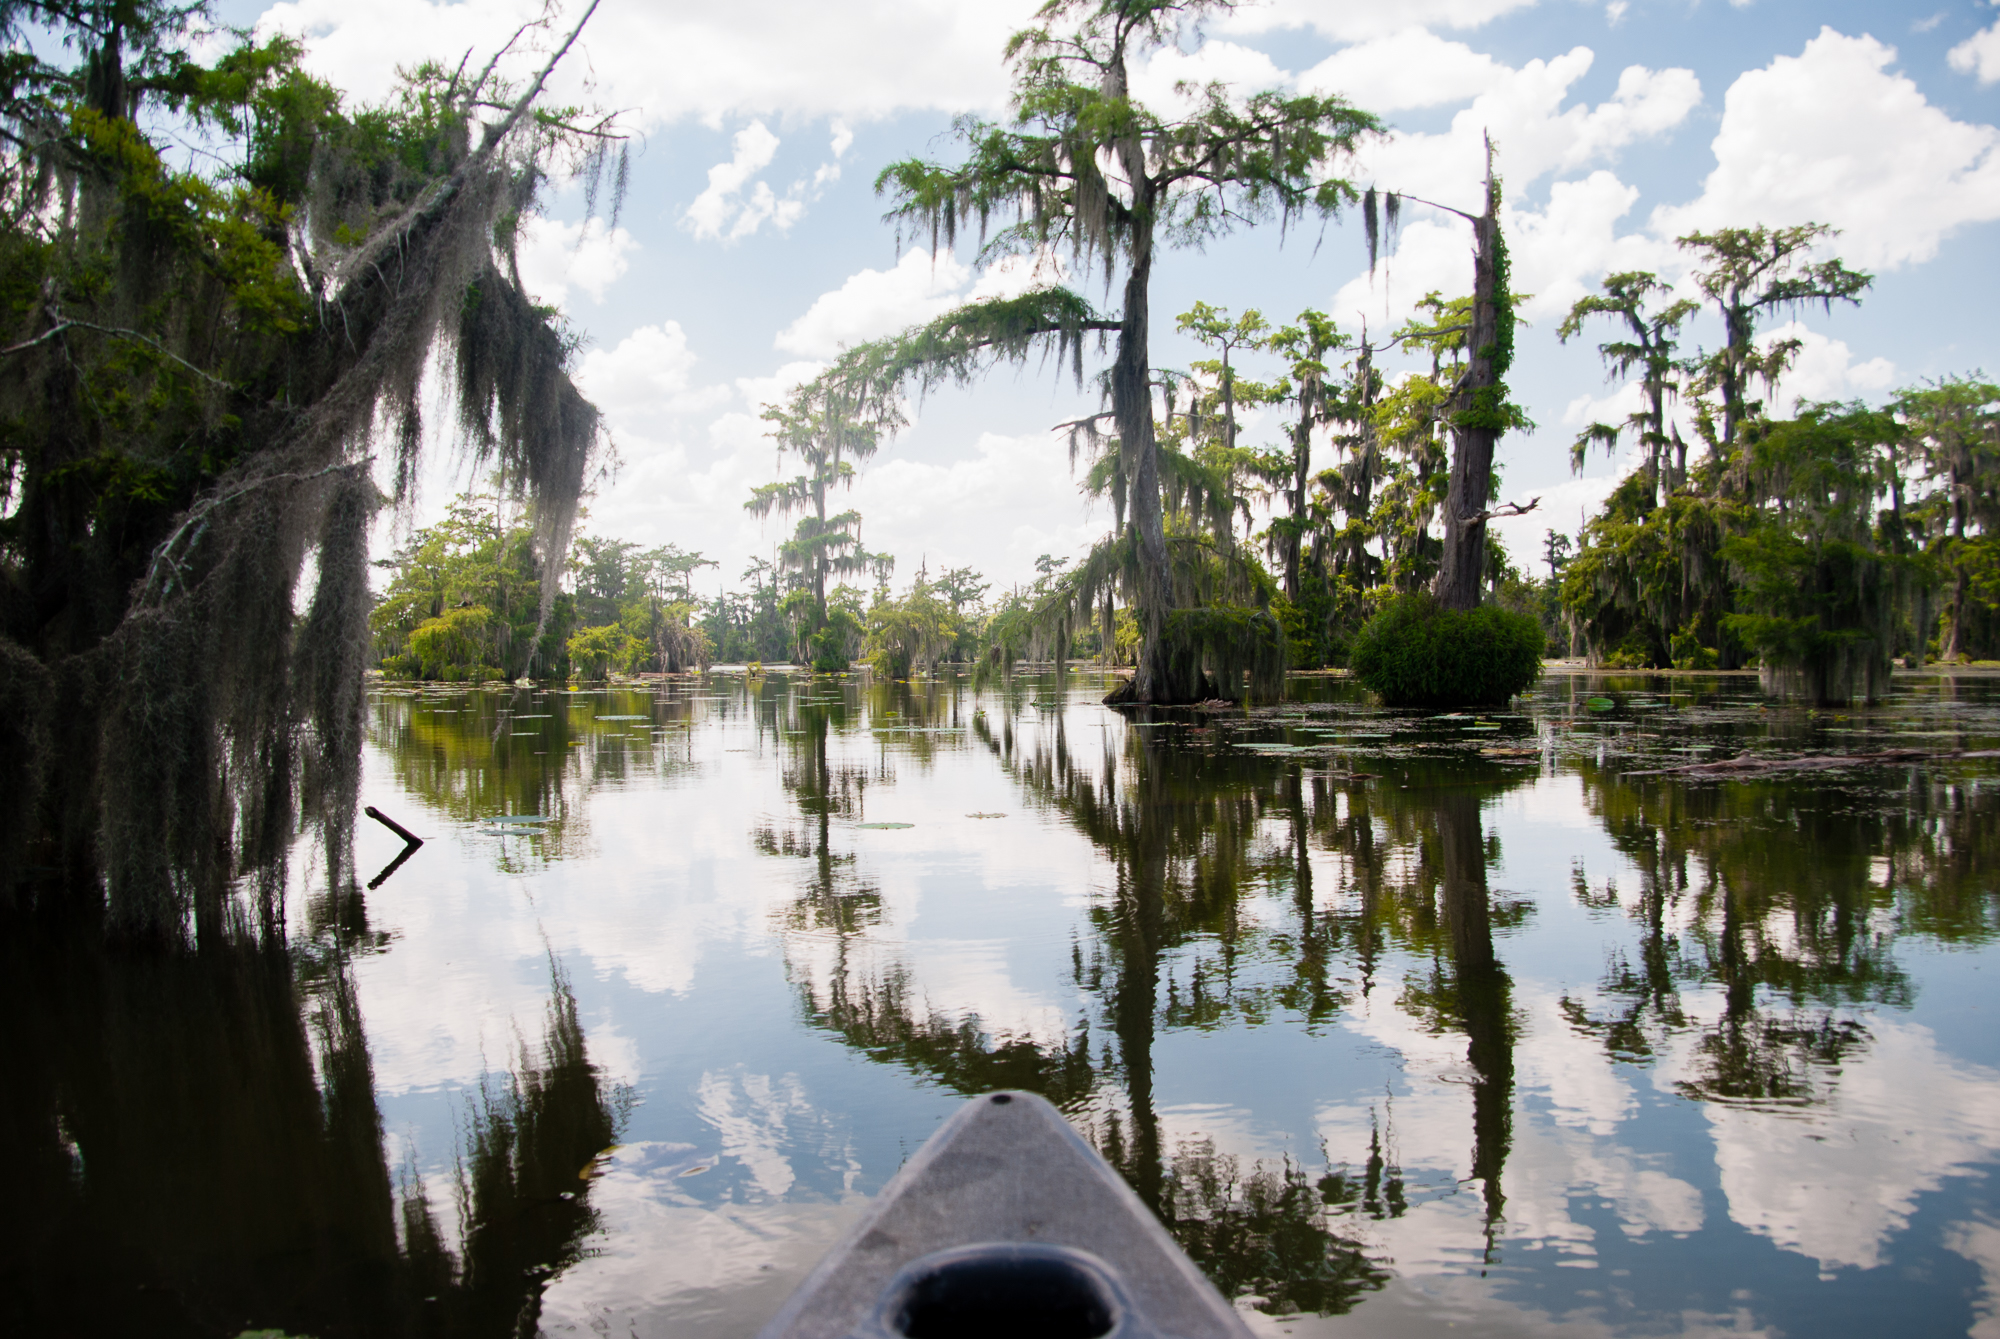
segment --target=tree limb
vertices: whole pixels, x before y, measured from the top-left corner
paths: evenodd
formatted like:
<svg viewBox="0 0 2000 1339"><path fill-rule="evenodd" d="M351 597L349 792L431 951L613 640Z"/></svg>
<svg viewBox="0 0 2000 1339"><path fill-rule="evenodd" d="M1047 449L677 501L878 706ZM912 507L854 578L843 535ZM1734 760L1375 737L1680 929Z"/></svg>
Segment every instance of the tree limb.
<svg viewBox="0 0 2000 1339"><path fill-rule="evenodd" d="M0 350L0 358L40 345L68 328L83 328L114 337L131 339L142 343L196 375L222 389L235 390L233 385L216 377L168 350L155 339L140 332L120 327L112 327L60 316L56 324L43 334Z"/></svg>
<svg viewBox="0 0 2000 1339"><path fill-rule="evenodd" d="M1525 515L1536 510L1540 500L1538 496L1533 498L1524 506L1517 503L1508 503L1496 508L1467 515L1462 518L1464 523L1469 524L1487 520Z"/></svg>

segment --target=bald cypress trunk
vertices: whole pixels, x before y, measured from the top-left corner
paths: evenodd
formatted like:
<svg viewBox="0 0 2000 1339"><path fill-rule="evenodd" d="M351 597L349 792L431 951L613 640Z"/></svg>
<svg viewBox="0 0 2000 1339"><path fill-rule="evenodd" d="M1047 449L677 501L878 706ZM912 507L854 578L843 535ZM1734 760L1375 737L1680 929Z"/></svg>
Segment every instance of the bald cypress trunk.
<svg viewBox="0 0 2000 1339"><path fill-rule="evenodd" d="M1137 616L1142 636L1132 693L1137 701L1166 702L1191 700L1195 693L1174 682L1174 660L1165 641L1166 621L1174 600L1164 533L1157 445L1151 404L1148 338L1150 269L1153 243L1149 227L1136 228L1112 378L1112 401L1120 448L1131 469L1130 517L1138 550Z"/></svg>
<svg viewBox="0 0 2000 1339"><path fill-rule="evenodd" d="M1484 212L1475 221L1475 279L1473 309L1467 345L1470 356L1454 425L1454 449L1444 519L1443 556L1432 591L1444 609L1463 611L1479 607L1494 452L1502 427L1499 409L1507 353L1501 325L1507 300L1502 272L1502 246L1497 215L1498 192L1489 161Z"/></svg>

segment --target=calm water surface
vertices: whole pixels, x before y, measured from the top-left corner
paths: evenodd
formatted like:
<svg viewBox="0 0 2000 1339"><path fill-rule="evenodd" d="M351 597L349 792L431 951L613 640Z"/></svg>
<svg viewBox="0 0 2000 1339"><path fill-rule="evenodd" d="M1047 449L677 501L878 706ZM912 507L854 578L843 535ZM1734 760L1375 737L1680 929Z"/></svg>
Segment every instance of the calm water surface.
<svg viewBox="0 0 2000 1339"><path fill-rule="evenodd" d="M362 797L430 840L371 890L401 843L364 821L352 878L303 847L293 862L289 953L171 971L17 955L13 1006L103 1038L88 1064L40 1057L28 1071L64 1092L60 1147L34 1190L97 1275L175 1291L214 1330L511 1332L521 1316L550 1334L750 1336L871 1196L967 1094L1005 1085L1043 1091L1108 1155L1259 1330L1274 1334L1578 1333L1958 1334L2000 1332L2000 1043L1987 971L2000 972L2000 758L1934 756L2000 749L2000 679L1908 675L1883 707L1839 715L1765 706L1746 678L1553 675L1514 710L1477 717L1383 712L1341 680L1298 680L1282 709L1126 717L1097 705L1106 685L1090 674L909 683L720 672L638 689L465 691L377 685ZM1660 770L1727 758L1894 751L1933 757L1719 779ZM207 1021L238 1039L217 1056L185 1039ZM117 982L78 1006L78 972Z"/></svg>

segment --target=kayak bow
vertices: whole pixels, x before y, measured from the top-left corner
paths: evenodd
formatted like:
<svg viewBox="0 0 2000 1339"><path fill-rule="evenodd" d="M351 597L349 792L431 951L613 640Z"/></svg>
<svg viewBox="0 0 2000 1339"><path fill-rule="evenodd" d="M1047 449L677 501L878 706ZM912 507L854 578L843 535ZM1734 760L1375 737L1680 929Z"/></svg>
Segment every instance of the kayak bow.
<svg viewBox="0 0 2000 1339"><path fill-rule="evenodd" d="M760 1334L760 1339L978 1339L987 1335L1045 1339L1250 1339L1247 1327L1122 1179L1046 1100L1025 1092L998 1092L974 1099L953 1115L890 1182L860 1222L833 1248Z"/></svg>

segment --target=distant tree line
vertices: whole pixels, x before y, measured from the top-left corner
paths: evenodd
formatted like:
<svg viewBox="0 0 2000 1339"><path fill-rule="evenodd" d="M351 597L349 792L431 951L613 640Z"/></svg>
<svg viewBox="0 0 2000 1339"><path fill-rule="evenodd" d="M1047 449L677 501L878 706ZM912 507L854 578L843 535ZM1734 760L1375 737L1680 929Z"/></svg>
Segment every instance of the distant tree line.
<svg viewBox="0 0 2000 1339"><path fill-rule="evenodd" d="M1883 404L1805 403L1789 418L1774 417L1768 400L1803 346L1799 339L1759 337L1760 324L1811 305L1857 304L1872 278L1822 254L1833 230L1813 224L1787 228L1731 228L1679 239L1694 260L1692 283L1721 319L1725 338L1718 348L1681 354L1679 328L1700 307L1649 273L1614 274L1573 309L1560 332L1567 340L1594 317L1613 321L1619 337L1598 347L1613 378L1632 377L1643 403L1622 425L1593 424L1577 439L1572 460L1580 467L1590 446L1636 441L1641 459L1583 531L1573 558L1551 534L1550 566L1561 571L1561 607L1583 651L1603 666L1700 668L1759 664L1767 687L1784 695L1831 702L1878 697L1895 658L1964 660L2000 656L2000 388L1980 374L1944 377L1898 391ZM1695 459L1667 411L1677 398L1690 406L1699 451Z"/></svg>

